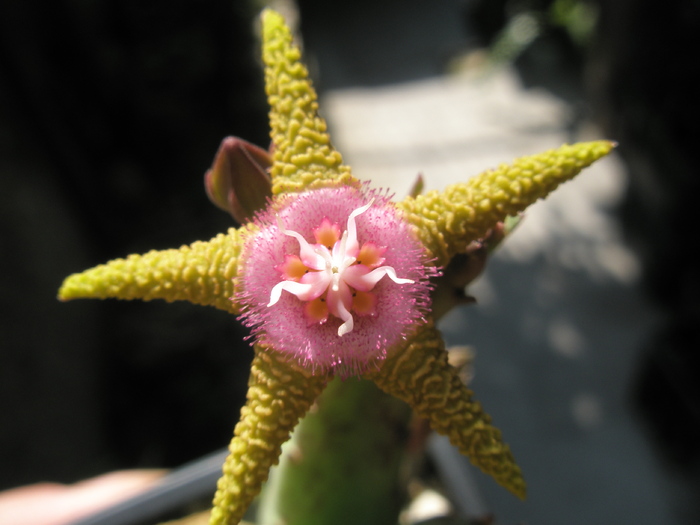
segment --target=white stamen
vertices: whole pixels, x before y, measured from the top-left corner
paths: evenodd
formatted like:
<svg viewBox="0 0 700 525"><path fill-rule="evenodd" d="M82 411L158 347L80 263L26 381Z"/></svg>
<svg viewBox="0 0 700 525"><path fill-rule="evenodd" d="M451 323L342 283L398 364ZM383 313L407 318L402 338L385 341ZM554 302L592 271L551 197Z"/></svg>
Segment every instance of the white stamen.
<svg viewBox="0 0 700 525"><path fill-rule="evenodd" d="M289 281L285 280L275 285L271 291L269 304L267 306L271 306L277 303L281 297L282 290L285 290L295 295L301 299L304 296L314 287L310 284L305 284L293 281Z"/></svg>
<svg viewBox="0 0 700 525"><path fill-rule="evenodd" d="M368 210L374 202L373 198L369 203L352 211L347 220L347 228L331 250L324 246L309 244L300 233L285 229L279 216L277 216L278 227L283 234L295 238L300 244L300 258L307 267L317 271L306 273L301 282L286 280L276 284L271 291L268 307L277 303L285 290L297 296L300 300L305 301L316 299L326 292L329 311L340 318L343 322L338 329L338 336L343 336L354 329L353 315L348 309L352 303L350 284L352 282L363 291L370 291L385 275L398 284L406 284L415 282L410 279L399 278L392 266L383 266L370 271L365 265L353 266L357 258L360 248L357 236L357 228L355 218ZM351 267L356 269L344 273Z"/></svg>
<svg viewBox="0 0 700 525"><path fill-rule="evenodd" d="M359 248L359 244L357 238L357 234L355 218L368 210L374 202L374 197L369 203L364 206L353 211L348 218L347 229L343 236L347 234L347 238L349 245L344 246L343 253L350 251L356 252Z"/></svg>
<svg viewBox="0 0 700 525"><path fill-rule="evenodd" d="M339 301L337 307L341 318L344 322L338 329L338 336L342 337L344 335L352 331L354 327L354 322L352 314L346 309L342 301Z"/></svg>
<svg viewBox="0 0 700 525"><path fill-rule="evenodd" d="M306 266L316 270L321 270L324 265L324 257L322 253L319 253L319 249L313 247L306 241L302 235L295 231L285 229L281 219L277 214L277 219L278 227L283 234L294 238L299 242L300 248L300 257Z"/></svg>

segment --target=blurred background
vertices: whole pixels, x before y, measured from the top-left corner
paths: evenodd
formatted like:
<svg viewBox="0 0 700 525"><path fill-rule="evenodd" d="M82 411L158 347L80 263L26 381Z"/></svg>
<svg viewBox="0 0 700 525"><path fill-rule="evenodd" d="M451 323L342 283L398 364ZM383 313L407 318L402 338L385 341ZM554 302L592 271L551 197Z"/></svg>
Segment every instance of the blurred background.
<svg viewBox="0 0 700 525"><path fill-rule="evenodd" d="M700 110L693 89L700 35L700 1L670 0L661 5L644 0L424 0L331 2L300 0L276 4L296 23L336 145L356 174L403 196L421 171L429 188L441 188L500 163L576 140L611 138L621 143L616 153L533 209L472 290L479 304L454 310L440 325L449 343L471 346L476 353L474 389L511 446L530 484L530 500L521 504L481 474L475 474L480 496L499 523L700 523L700 422L698 266L685 249L695 241L692 218L699 182L692 155ZM174 467L227 444L243 401L251 352L238 323L225 313L185 304L98 302L59 303L54 296L64 276L116 257L208 239L235 223L207 201L202 179L223 136L236 135L265 147L269 140L257 35L259 2L224 0L181 2L6 0L0 4L0 305L0 489L40 481L70 482L117 468Z"/></svg>

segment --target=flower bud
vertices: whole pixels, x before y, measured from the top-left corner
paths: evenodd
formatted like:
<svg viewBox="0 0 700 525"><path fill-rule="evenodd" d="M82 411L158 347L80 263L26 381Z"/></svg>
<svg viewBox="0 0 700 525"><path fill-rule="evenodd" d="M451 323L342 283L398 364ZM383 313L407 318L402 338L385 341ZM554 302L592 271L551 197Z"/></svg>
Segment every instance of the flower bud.
<svg viewBox="0 0 700 525"><path fill-rule="evenodd" d="M271 155L263 149L237 137L226 137L222 142L216 155L212 167L205 173L205 187L208 197L216 206L230 213L237 222L242 223L250 221L256 212L265 208L267 201L271 196L271 180L267 170L272 164Z"/></svg>

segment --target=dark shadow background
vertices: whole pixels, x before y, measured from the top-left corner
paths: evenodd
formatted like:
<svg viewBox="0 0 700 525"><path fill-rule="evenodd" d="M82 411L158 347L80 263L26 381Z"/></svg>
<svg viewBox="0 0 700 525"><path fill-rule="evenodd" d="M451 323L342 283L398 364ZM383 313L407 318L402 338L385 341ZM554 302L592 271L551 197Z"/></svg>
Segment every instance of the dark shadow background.
<svg viewBox="0 0 700 525"><path fill-rule="evenodd" d="M78 301L61 305L55 297L63 277L116 257L208 239L234 225L231 219L207 201L202 179L223 136L234 134L267 146L267 111L253 30L254 10L243 2L212 0L203 2L127 1L82 2L29 0L3 2L0 6L0 202L2 318L0 356L0 488L42 480L71 481L119 467L174 466L227 444L244 396L251 354L236 320L221 312L183 304Z"/></svg>
<svg viewBox="0 0 700 525"><path fill-rule="evenodd" d="M117 467L175 466L227 443L244 396L250 353L236 321L224 313L184 304L97 302L57 303L55 293L65 275L129 253L176 246L212 236L232 225L231 219L207 202L201 179L222 137L235 134L263 146L268 144L266 110L253 30L255 9L244 1L210 0L200 2L74 1L8 0L0 4L0 299L2 306L0 324L0 488L42 480L71 481ZM540 85L570 101L623 145L618 150L630 169L630 189L621 214L629 239L643 259L645 289L665 314L665 327L640 351L639 376L630 398L661 457L685 488L677 503L688 524L700 521L696 494L700 492L700 356L700 272L690 250L697 239L693 221L700 182L695 154L700 116L695 79L700 36L700 1L601 0L589 2L599 10L599 22L590 44L582 48L560 29L544 22L542 34L514 59L525 85ZM418 0L333 2L299 1L307 57L319 75L319 89L393 83L440 74L455 52L493 43L512 17L524 10L546 13L553 1L444 0L462 14L445 23L438 4Z"/></svg>
<svg viewBox="0 0 700 525"><path fill-rule="evenodd" d="M700 175L696 158L700 112L695 86L699 67L696 55L700 45L700 3L696 0L674 0L661 6L650 1L618 0L614 2L601 2L600 26L586 74L597 118L609 136L616 138L624 147L620 150L630 172L630 186L621 215L628 239L642 258L645 290L664 313L664 325L640 352L639 375L633 394L633 403L652 441L676 483L674 506L685 523L700 523L700 366L700 268L694 255L699 236L694 224L698 209L697 197L700 193Z"/></svg>

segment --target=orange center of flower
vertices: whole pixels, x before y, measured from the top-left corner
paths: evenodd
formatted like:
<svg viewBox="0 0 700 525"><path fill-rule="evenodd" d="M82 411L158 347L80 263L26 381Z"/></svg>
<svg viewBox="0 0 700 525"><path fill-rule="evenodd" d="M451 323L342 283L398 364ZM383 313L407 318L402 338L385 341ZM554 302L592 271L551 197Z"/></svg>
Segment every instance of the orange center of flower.
<svg viewBox="0 0 700 525"><path fill-rule="evenodd" d="M353 313L362 316L374 314L376 306L376 295L370 292L385 275L398 284L414 283L409 279L398 278L392 266L382 266L385 260L382 256L387 249L370 242L359 245L355 219L372 206L371 202L353 211L348 218L346 230L341 234L340 227L326 219L313 232L316 243L309 243L300 233L285 229L278 218L279 229L286 235L296 238L300 247L299 255L288 254L282 264L277 267L284 279L271 289L269 308L278 302L283 291L287 291L306 303L304 310L308 324L327 322L329 314L341 319L343 323L338 330L338 335L342 336L354 329Z"/></svg>

